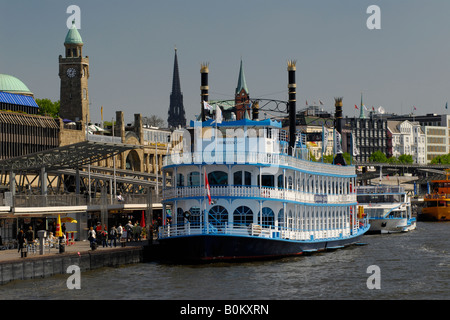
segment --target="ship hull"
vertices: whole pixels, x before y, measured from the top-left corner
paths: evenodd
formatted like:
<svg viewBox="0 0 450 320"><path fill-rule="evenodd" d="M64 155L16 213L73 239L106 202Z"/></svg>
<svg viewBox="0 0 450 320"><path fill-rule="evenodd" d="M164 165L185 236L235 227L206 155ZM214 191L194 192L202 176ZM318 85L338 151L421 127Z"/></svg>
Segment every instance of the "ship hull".
<svg viewBox="0 0 450 320"><path fill-rule="evenodd" d="M179 262L196 263L226 261L235 261L252 260L273 259L294 256L328 250L332 250L345 247L351 245L357 244L364 232L352 237L336 239L312 241L297 241L256 237L231 236L223 235L202 235L164 238L159 240L161 247L161 259L168 260Z"/></svg>
<svg viewBox="0 0 450 320"><path fill-rule="evenodd" d="M367 233L374 234L382 234L397 233L410 231L416 229L416 224L415 219L409 219L405 218L399 219L392 219L386 218L388 219L369 219L370 225L370 229Z"/></svg>
<svg viewBox="0 0 450 320"><path fill-rule="evenodd" d="M450 221L450 211L448 207L429 207L427 208L423 208L421 213L419 214L418 219L422 221Z"/></svg>

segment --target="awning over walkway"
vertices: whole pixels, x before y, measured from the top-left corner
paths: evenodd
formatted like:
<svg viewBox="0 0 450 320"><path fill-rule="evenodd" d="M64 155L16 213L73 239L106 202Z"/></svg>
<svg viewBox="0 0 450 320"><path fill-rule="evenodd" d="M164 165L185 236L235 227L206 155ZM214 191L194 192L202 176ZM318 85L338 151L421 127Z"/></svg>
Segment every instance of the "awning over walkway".
<svg viewBox="0 0 450 320"><path fill-rule="evenodd" d="M27 171L40 170L44 167L46 170L55 169L75 168L79 167L100 161L128 150L140 148L139 146L126 144L88 141L84 141L74 144L60 147L9 159L0 160L0 169L7 171Z"/></svg>
<svg viewBox="0 0 450 320"><path fill-rule="evenodd" d="M18 105L34 107L39 108L36 102L33 97L5 92L0 92L0 102Z"/></svg>

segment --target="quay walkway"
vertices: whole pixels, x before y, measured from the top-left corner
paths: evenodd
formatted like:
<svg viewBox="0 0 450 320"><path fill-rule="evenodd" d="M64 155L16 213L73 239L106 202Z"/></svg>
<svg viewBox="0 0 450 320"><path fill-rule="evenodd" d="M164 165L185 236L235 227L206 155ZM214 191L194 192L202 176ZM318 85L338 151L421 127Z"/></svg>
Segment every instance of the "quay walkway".
<svg viewBox="0 0 450 320"><path fill-rule="evenodd" d="M124 248L119 244L115 247L106 247L98 246L96 250L91 250L89 241L76 241L73 245L65 246L64 252L60 253L58 248L46 248L42 256L39 251L33 252L27 252L26 257L21 257L21 253L17 248L4 250L0 250L0 285L5 284L11 281L38 278L42 278L58 274L66 274L68 266L75 265L79 266L81 272L92 270L104 267L118 267L122 265L140 263L151 260L151 254L153 245L149 245L148 240L127 242Z"/></svg>

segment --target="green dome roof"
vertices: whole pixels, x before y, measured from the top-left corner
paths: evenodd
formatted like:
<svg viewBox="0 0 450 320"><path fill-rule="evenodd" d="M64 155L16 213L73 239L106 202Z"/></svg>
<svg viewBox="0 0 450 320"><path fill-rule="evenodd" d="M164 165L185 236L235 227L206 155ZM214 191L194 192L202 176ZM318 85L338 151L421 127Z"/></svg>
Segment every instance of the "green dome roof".
<svg viewBox="0 0 450 320"><path fill-rule="evenodd" d="M0 91L4 92L15 93L28 94L32 94L32 93L24 83L20 80L15 77L8 75L4 74L0 74Z"/></svg>
<svg viewBox="0 0 450 320"><path fill-rule="evenodd" d="M72 21L72 26L69 30L66 36L64 44L83 44L82 38L75 25L75 20Z"/></svg>

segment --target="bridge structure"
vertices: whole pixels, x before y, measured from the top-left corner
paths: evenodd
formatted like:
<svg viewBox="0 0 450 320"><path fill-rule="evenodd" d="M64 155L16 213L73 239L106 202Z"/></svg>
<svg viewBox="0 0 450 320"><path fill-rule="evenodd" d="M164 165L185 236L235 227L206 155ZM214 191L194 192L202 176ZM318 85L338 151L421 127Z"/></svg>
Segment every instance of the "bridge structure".
<svg viewBox="0 0 450 320"><path fill-rule="evenodd" d="M450 169L450 165L444 164L401 164L379 163L352 163L358 168L357 173L357 179L360 184L366 184L371 180L373 181L378 179L384 183L393 184L404 184L409 185L409 189L413 189L416 185L417 194L422 194L427 192L427 184L432 180L445 179L445 170Z"/></svg>
<svg viewBox="0 0 450 320"><path fill-rule="evenodd" d="M88 220L94 216L109 230L111 226L107 223L113 213L120 213L127 218L131 212L141 212L148 224L153 220L153 210L162 210L162 206L159 202L159 192L163 177L153 174L129 170L95 166L99 161L109 158L128 150L142 148L142 146L119 143L93 141L87 140L81 142L18 157L11 158L0 161L0 221L7 222L0 224L0 237L4 239L14 239L16 230L20 225L19 219L30 221L32 218L44 220L60 215L62 217L69 216L78 221L75 227L79 239L83 240L87 236ZM4 229L5 225L16 224L15 228Z"/></svg>

